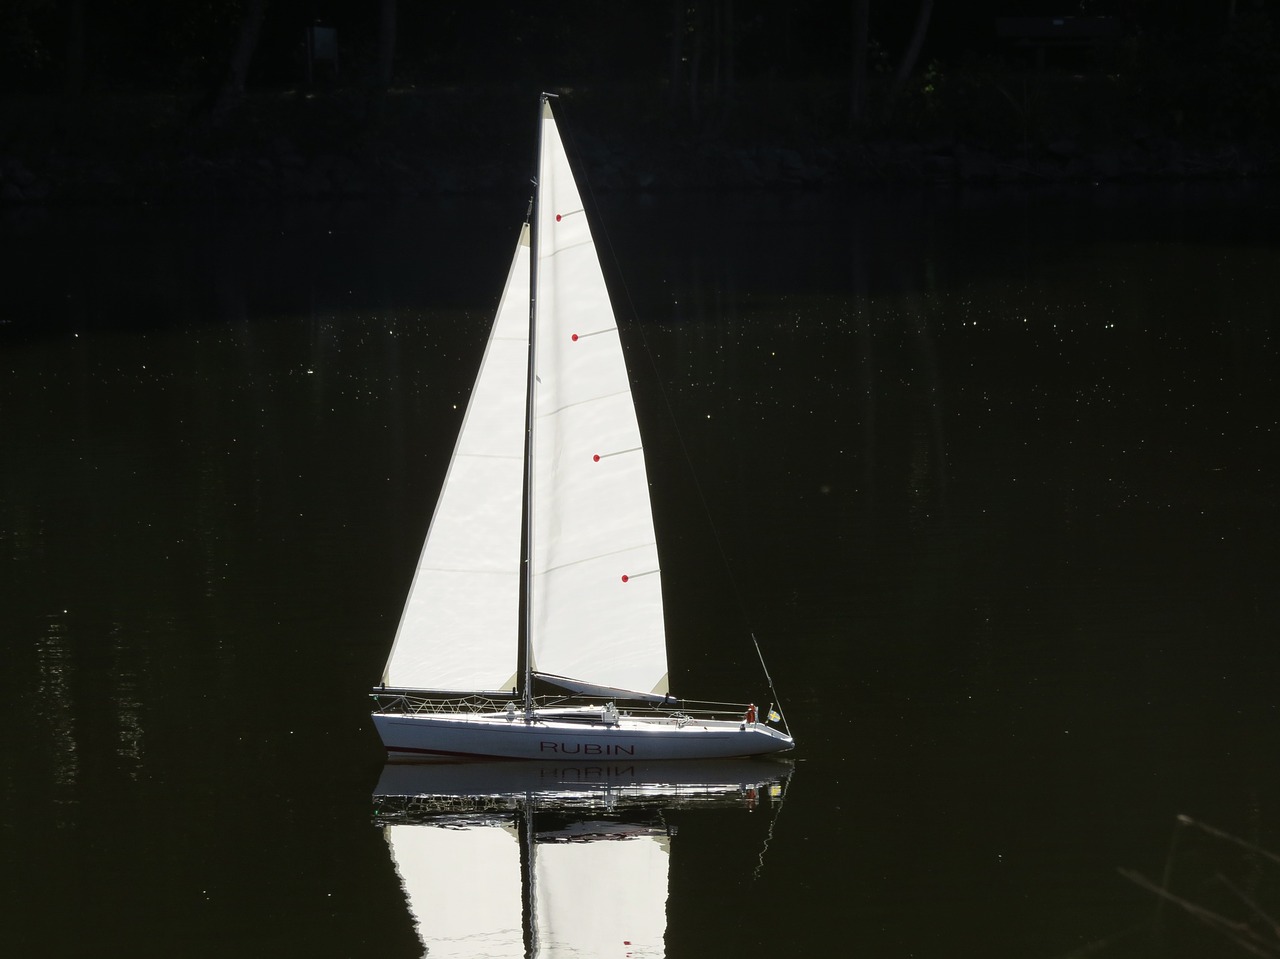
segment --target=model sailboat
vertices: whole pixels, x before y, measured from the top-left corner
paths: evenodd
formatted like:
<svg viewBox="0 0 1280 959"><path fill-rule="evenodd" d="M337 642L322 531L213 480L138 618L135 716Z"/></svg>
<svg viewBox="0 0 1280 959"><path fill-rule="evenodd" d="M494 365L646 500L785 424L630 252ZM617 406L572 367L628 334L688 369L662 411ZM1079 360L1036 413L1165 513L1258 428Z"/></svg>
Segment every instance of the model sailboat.
<svg viewBox="0 0 1280 959"><path fill-rule="evenodd" d="M792 749L792 736L768 724L778 713L749 706L718 711L674 698L669 689L660 572L643 448L617 326L583 205L547 97L542 97L536 187L529 220L523 227L474 388L375 702L374 722L391 758L436 760L622 757L631 760L738 757ZM556 700L534 696L534 683L560 691Z"/></svg>

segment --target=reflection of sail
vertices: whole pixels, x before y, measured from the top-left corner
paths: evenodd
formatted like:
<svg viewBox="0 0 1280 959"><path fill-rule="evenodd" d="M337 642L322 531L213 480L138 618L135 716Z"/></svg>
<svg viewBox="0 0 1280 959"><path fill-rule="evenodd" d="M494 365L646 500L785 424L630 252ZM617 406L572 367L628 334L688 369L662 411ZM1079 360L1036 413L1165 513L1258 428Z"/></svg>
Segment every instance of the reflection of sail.
<svg viewBox="0 0 1280 959"><path fill-rule="evenodd" d="M522 959L525 953L522 914L523 902L520 866L521 854L516 830L481 821L470 825L447 824L391 825L385 828L385 836L420 938L432 957L514 957Z"/></svg>
<svg viewBox="0 0 1280 959"><path fill-rule="evenodd" d="M592 957L623 954L634 957L662 956L666 926L669 844L668 836L652 832L612 833L602 830L585 837L545 841L540 833L535 849L536 897L534 912L539 957Z"/></svg>
<svg viewBox="0 0 1280 959"><path fill-rule="evenodd" d="M530 956L539 959L625 955L637 958L664 956L671 838L659 815L666 810L710 806L750 808L780 796L791 765L749 760L645 765L610 764L574 766L513 763L442 766L387 765L373 797L419 937L430 956Z"/></svg>

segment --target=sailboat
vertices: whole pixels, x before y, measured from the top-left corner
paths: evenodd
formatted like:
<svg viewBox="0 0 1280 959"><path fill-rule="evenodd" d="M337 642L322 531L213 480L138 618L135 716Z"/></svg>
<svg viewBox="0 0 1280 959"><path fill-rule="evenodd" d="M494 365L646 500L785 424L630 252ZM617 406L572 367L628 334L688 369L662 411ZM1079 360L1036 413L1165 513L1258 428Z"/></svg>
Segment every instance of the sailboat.
<svg viewBox="0 0 1280 959"><path fill-rule="evenodd" d="M669 688L660 566L643 447L617 324L579 191L546 93L542 95L534 190L464 418L380 684L375 687L373 721L391 760L434 761L607 758L634 761L744 757L790 750L795 746L780 707L703 703L677 698Z"/></svg>

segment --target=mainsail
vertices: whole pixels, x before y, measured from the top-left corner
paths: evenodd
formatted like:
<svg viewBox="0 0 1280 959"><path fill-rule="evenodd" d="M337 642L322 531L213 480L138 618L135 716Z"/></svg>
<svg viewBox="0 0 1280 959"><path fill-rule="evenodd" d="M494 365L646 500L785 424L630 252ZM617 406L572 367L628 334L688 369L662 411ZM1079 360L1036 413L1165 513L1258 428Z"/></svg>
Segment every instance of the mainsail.
<svg viewBox="0 0 1280 959"><path fill-rule="evenodd" d="M539 675L561 677L570 688L603 687L661 696L667 692L667 665L660 576L643 450L617 325L583 204L548 102L543 107L537 225L537 312L534 441L532 662Z"/></svg>

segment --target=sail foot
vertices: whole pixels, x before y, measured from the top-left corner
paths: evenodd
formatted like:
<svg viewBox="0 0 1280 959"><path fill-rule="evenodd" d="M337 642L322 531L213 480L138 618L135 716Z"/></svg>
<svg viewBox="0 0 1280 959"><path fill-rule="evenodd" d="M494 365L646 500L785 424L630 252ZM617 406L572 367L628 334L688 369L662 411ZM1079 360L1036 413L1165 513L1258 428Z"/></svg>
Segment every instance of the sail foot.
<svg viewBox="0 0 1280 959"><path fill-rule="evenodd" d="M660 691L639 691L601 685L557 675L535 672L534 678L572 693L587 696L628 701L639 701L653 703L664 703L675 702L674 698L665 690L667 679L664 675Z"/></svg>

